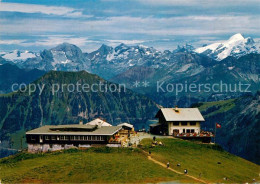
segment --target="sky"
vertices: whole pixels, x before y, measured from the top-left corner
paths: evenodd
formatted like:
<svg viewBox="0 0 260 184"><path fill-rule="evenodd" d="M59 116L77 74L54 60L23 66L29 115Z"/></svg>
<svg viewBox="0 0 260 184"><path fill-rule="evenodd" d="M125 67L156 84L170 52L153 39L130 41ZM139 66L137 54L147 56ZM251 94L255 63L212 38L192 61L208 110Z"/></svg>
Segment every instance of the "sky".
<svg viewBox="0 0 260 184"><path fill-rule="evenodd" d="M103 44L109 45L114 47L122 43L130 45L140 45L150 46L160 50L174 50L178 45L191 44L196 47L227 39L236 33L240 33L245 37L251 37L255 40L260 40L260 4L259 0L192 0L94 0L0 0L0 51L25 50L38 51L51 48L61 43L66 42L77 45L85 52L90 52L96 50Z"/></svg>

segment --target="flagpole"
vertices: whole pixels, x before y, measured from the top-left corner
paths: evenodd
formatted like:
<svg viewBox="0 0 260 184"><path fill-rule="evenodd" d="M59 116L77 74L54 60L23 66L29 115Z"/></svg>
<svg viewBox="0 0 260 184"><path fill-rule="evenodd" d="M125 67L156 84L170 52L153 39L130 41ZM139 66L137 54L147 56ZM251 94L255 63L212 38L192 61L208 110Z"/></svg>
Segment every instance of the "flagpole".
<svg viewBox="0 0 260 184"><path fill-rule="evenodd" d="M215 135L214 140L214 144L216 144L216 128L217 124L215 122Z"/></svg>

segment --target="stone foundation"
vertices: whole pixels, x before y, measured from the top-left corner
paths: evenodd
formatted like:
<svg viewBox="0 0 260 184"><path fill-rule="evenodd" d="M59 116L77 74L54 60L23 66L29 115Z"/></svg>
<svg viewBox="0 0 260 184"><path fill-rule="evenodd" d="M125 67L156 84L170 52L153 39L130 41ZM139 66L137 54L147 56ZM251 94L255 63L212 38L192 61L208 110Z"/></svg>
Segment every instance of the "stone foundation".
<svg viewBox="0 0 260 184"><path fill-rule="evenodd" d="M45 152L52 151L56 151L65 149L76 148L75 146L66 144L65 145L57 144L51 144L53 145L47 144L28 144L28 152L33 153Z"/></svg>
<svg viewBox="0 0 260 184"><path fill-rule="evenodd" d="M63 145L59 144L51 144L53 145L47 144L28 144L28 152L31 153L38 153L51 151L55 151L67 149L76 148L89 148L92 146L89 144L79 144L79 146L77 147L72 144L67 144ZM121 147L121 144L106 144L102 145L98 145L100 146L115 147Z"/></svg>

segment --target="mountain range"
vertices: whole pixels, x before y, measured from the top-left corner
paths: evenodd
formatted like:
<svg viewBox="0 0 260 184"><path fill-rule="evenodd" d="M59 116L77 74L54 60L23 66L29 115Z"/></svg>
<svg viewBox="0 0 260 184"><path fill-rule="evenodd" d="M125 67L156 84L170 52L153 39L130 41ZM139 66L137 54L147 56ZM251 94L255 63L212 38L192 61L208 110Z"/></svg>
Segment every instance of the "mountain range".
<svg viewBox="0 0 260 184"><path fill-rule="evenodd" d="M41 70L76 71L85 70L89 72L97 74L106 79L110 79L123 72L133 67L140 66L148 66L154 68L159 68L172 65L171 64L176 61L175 54L181 52L189 52L207 56L217 61L223 60L229 56L232 56L236 58L252 53L259 53L260 49L260 44L249 37L245 38L239 33L229 38L227 41L221 41L202 47L196 49L191 45L186 44L186 45L182 47L178 46L176 50L172 51L168 50L160 51L152 47L147 47L142 45L132 46L121 44L114 48L103 44L99 49L90 53L84 53L76 46L68 43L64 43L48 50L44 50L39 53L36 53L28 51L21 52L16 50L12 52L6 53L2 52L0 55L5 60L16 63L20 68L36 68Z"/></svg>
<svg viewBox="0 0 260 184"><path fill-rule="evenodd" d="M233 85L240 81L250 85L253 93L259 88L259 67L260 63L259 54L259 48L252 38L245 38L240 34L235 34L226 41L216 43L196 49L192 46L187 44L182 47L179 46L175 51L166 50L162 52L151 47L147 47L142 45L132 46L121 44L114 48L103 44L98 50L90 53L84 53L77 46L67 43L61 44L54 48L48 50L44 50L33 57L18 61L6 60L6 55L2 55L2 59L1 63L12 62L21 68L32 69L36 68L40 70L48 71L52 70L63 71L79 71L84 70L116 83L124 83L129 88L137 92L147 95L158 103L168 106L175 104L183 106L188 106L192 103L198 101L221 100L241 95L241 93L214 93L216 92L189 94L195 98L189 99L190 103L187 104L187 93L183 94L178 94L178 98L175 93L156 93L156 89L157 82L164 82L165 85L173 83L208 83L212 84L220 81L227 82ZM137 81L140 84L144 83L149 84L144 87L142 85L134 86Z"/></svg>

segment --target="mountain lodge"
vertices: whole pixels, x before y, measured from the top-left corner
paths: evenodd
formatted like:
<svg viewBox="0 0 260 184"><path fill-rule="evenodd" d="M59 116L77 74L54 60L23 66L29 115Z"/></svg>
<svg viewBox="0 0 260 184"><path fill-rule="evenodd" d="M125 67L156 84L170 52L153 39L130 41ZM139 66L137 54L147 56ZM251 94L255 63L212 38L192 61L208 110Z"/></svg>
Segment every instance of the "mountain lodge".
<svg viewBox="0 0 260 184"><path fill-rule="evenodd" d="M99 119L96 119L84 125L81 120L79 124L65 125L48 125L37 128L30 131L26 132L26 140L28 144L28 152L42 152L53 151L72 148L74 147L81 148L85 148L97 145L104 145L110 147L121 147L122 141L127 138L125 135L120 135L120 131L124 131L124 127L120 125L121 126L113 126L103 120Z"/></svg>
<svg viewBox="0 0 260 184"><path fill-rule="evenodd" d="M152 124L150 126L150 131L152 134L171 135L175 137L186 139L199 139L203 138L203 142L209 142L213 136L213 134L209 132L207 132L201 131L200 124L205 121L198 108L179 108L175 107L177 108L161 108L157 113L155 117L158 118L158 123Z"/></svg>

